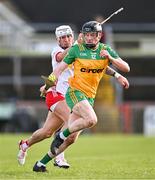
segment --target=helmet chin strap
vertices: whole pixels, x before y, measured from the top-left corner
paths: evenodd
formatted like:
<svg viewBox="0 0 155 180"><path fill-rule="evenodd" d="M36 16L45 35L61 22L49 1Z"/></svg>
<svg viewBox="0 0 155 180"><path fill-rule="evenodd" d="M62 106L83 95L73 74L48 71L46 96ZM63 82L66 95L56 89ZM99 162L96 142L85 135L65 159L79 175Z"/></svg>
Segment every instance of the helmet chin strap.
<svg viewBox="0 0 155 180"><path fill-rule="evenodd" d="M92 48L96 47L96 44L85 44L86 47L91 49Z"/></svg>

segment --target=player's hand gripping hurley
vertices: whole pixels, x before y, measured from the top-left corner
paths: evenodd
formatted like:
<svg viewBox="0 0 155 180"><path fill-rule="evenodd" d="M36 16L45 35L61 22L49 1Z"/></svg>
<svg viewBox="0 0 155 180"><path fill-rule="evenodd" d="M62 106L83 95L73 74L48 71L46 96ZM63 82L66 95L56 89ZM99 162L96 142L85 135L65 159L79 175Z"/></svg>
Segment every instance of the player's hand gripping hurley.
<svg viewBox="0 0 155 180"><path fill-rule="evenodd" d="M54 86L57 79L52 72L48 77L43 75L40 77L44 80L45 86L45 91L49 89L50 87ZM45 97L45 93L43 92L41 92L40 96L43 97Z"/></svg>

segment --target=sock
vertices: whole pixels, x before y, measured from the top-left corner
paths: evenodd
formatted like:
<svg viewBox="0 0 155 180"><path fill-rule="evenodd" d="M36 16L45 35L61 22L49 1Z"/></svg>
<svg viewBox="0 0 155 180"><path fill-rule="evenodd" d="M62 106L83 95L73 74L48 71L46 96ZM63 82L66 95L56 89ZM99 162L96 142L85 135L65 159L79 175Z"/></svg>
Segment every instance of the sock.
<svg viewBox="0 0 155 180"><path fill-rule="evenodd" d="M53 159L48 155L48 153L39 161L45 165L50 161Z"/></svg>
<svg viewBox="0 0 155 180"><path fill-rule="evenodd" d="M44 164L39 161L37 163L38 168L39 167L44 166L45 168L45 164Z"/></svg>
<svg viewBox="0 0 155 180"><path fill-rule="evenodd" d="M66 129L62 132L60 134L60 138L65 140L71 133L70 132L68 128Z"/></svg>

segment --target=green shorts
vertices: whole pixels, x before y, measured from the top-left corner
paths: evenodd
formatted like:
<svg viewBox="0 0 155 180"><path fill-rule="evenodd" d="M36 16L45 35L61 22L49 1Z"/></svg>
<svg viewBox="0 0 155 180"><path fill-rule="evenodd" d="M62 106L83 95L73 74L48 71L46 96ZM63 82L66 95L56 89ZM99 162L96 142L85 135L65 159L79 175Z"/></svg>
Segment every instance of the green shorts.
<svg viewBox="0 0 155 180"><path fill-rule="evenodd" d="M66 96L65 96L67 104L70 108L72 110L74 106L74 105L83 100L88 100L88 101L92 107L94 104L94 98L88 98L85 94L78 90L74 89L70 87L69 87L66 93Z"/></svg>

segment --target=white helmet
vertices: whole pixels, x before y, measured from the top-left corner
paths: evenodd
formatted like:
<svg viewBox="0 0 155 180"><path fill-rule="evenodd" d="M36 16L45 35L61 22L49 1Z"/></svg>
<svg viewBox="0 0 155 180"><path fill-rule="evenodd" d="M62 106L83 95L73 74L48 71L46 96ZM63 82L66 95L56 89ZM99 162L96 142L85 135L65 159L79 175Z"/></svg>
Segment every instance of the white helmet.
<svg viewBox="0 0 155 180"><path fill-rule="evenodd" d="M55 34L57 38L68 35L72 35L73 37L73 32L70 26L66 25L62 25L62 26L57 27L55 33Z"/></svg>

